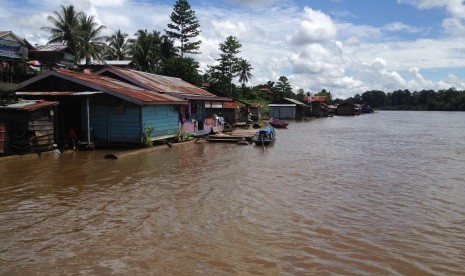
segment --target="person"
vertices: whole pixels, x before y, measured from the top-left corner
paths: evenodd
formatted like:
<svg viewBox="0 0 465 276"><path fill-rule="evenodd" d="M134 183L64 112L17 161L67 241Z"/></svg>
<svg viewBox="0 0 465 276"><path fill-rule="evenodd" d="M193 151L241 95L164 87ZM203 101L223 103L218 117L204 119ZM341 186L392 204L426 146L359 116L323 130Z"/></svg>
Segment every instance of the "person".
<svg viewBox="0 0 465 276"><path fill-rule="evenodd" d="M72 128L70 128L68 135L68 139L69 139L73 148L73 150L76 150L76 142L77 136L75 130Z"/></svg>

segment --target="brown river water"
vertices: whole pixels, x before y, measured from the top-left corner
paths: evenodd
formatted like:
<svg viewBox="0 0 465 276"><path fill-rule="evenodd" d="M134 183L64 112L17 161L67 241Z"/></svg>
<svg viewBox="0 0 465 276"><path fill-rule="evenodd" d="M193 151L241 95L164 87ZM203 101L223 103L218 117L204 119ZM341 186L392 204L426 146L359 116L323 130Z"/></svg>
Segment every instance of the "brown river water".
<svg viewBox="0 0 465 276"><path fill-rule="evenodd" d="M291 122L288 129L277 129L277 142L265 149L258 146L215 143L187 143L174 147L140 153L115 160L104 159L105 151L66 152L59 156L43 154L0 159L0 275L465 275L465 113L391 111L353 117L322 118L304 122Z"/></svg>

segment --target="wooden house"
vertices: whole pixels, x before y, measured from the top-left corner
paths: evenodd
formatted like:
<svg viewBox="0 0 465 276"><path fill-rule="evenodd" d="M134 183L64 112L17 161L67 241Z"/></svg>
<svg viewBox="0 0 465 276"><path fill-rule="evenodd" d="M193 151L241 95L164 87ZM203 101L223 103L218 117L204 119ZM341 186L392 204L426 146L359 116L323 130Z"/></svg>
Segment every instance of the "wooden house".
<svg viewBox="0 0 465 276"><path fill-rule="evenodd" d="M59 146L66 146L70 129L74 129L82 146L93 147L91 146L122 144L144 144L144 131L153 126L153 131L148 133L151 140L165 139L175 137L178 133L178 123L179 111L182 107L187 105L187 101L141 88L115 79L99 75L74 72L67 70L54 69L46 72L22 83L16 94L22 97L32 99L49 99L59 102L56 112L56 127L55 137Z"/></svg>
<svg viewBox="0 0 465 276"><path fill-rule="evenodd" d="M356 115L356 105L351 103L345 102L346 103L339 104L337 107L336 114L340 116L352 116Z"/></svg>
<svg viewBox="0 0 465 276"><path fill-rule="evenodd" d="M311 111L311 107L299 101L293 99L287 98L280 99L282 100L271 102L269 105L269 118L288 119L301 119L309 115Z"/></svg>
<svg viewBox="0 0 465 276"><path fill-rule="evenodd" d="M326 104L326 96L305 96L303 101L311 106L311 116L316 117L324 117L328 116L328 107Z"/></svg>
<svg viewBox="0 0 465 276"><path fill-rule="evenodd" d="M179 78L165 76L118 67L113 66L109 66L95 73L120 80L147 90L171 96L189 103L181 107L180 114L180 127L185 133L204 132L209 132L214 125L215 121L212 117L207 116L205 107L217 102L231 102L233 98L225 97L219 97L205 90L195 86Z"/></svg>
<svg viewBox="0 0 465 276"><path fill-rule="evenodd" d="M5 102L0 105L0 155L21 154L35 152L39 153L44 151L51 150L54 143L54 107L59 103L46 101L31 101L21 100L23 101Z"/></svg>
<svg viewBox="0 0 465 276"><path fill-rule="evenodd" d="M261 105L259 104L250 104L248 108L248 110L250 114L250 119L253 121L257 121L261 119Z"/></svg>
<svg viewBox="0 0 465 276"><path fill-rule="evenodd" d="M73 68L75 64L75 53L70 49L68 45L58 44L47 44L49 45L35 46L37 47L29 52L30 58L32 60L36 60L40 62L42 66L43 66L47 69L55 67L69 68Z"/></svg>
<svg viewBox="0 0 465 276"><path fill-rule="evenodd" d="M13 91L19 83L27 78L26 71L26 62L29 57L29 51L34 48L27 40L20 38L11 31L0 31L0 93L3 91Z"/></svg>

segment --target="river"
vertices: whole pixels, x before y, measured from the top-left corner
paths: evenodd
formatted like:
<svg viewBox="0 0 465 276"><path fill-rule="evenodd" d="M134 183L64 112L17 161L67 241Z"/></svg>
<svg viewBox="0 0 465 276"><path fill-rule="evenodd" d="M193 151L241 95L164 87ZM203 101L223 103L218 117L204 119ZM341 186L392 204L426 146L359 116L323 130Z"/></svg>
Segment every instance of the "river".
<svg viewBox="0 0 465 276"><path fill-rule="evenodd" d="M58 157L51 154L31 155L0 159L0 275L465 275L465 113L382 111L363 116L323 118L300 122L291 122L288 129L277 129L277 141L270 147L215 143L188 143L124 157L118 160L104 159L105 151L66 152Z"/></svg>

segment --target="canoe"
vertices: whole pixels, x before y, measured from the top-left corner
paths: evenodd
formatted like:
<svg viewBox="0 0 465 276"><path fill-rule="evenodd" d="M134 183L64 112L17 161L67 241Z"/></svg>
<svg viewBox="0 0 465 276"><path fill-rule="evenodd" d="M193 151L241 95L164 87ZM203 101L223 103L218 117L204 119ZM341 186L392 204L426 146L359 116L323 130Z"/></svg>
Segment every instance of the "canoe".
<svg viewBox="0 0 465 276"><path fill-rule="evenodd" d="M287 128L287 127L289 123L282 121L276 118L270 118L268 122L270 125L276 128Z"/></svg>

